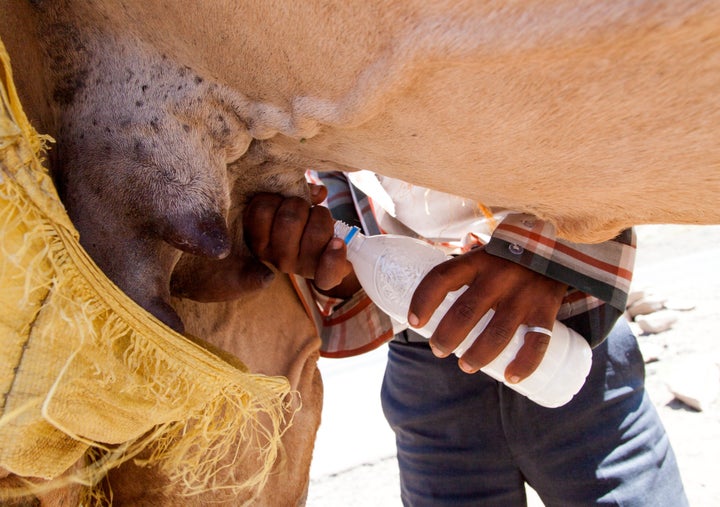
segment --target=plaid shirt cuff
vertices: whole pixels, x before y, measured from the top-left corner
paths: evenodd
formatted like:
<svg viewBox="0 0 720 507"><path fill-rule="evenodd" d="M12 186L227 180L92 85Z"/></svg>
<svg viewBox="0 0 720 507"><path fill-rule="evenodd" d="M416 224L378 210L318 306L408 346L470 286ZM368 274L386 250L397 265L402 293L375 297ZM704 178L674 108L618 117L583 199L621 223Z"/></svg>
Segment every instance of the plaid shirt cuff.
<svg viewBox="0 0 720 507"><path fill-rule="evenodd" d="M394 324L390 318L377 307L373 303L363 290L358 291L351 299L346 300L329 297L318 292L312 285L308 282L315 304L315 308L320 314L319 323L319 332L322 341L320 353L324 357L331 357L336 358L354 356L374 349L389 341L394 335Z"/></svg>
<svg viewBox="0 0 720 507"><path fill-rule="evenodd" d="M486 249L489 253L510 260L595 297L619 310L624 311L631 280L635 254L635 241L634 234L630 229L614 240L598 244L575 244L556 238L554 227L550 224L536 219L529 215L517 214L508 216L496 229L491 240Z"/></svg>
<svg viewBox="0 0 720 507"><path fill-rule="evenodd" d="M594 346L602 342L624 311L631 280L635 254L635 234L630 228L613 240L599 244L575 244L556 238L554 227L529 215L515 214L507 217L496 229L490 242L486 247L488 253L510 260L553 279L563 282L570 287L563 300L557 318L581 334Z"/></svg>

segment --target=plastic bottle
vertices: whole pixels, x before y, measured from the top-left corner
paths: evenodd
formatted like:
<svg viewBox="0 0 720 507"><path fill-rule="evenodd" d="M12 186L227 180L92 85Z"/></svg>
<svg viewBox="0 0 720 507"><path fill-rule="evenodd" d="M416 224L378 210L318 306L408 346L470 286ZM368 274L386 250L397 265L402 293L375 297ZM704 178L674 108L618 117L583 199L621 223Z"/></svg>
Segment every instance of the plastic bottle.
<svg viewBox="0 0 720 507"><path fill-rule="evenodd" d="M335 235L344 239L348 249L347 256L363 289L376 305L398 322L427 338L431 336L437 325L456 299L467 287L449 293L424 327L415 329L408 325L407 318L411 297L422 278L436 265L448 259L444 252L423 241L409 237L394 235L364 236L358 229L338 221L335 225ZM480 370L541 405L547 407L556 407L566 404L580 390L590 370L592 353L587 341L577 333L556 321L552 330L552 337L541 363L530 376L515 384L505 382L504 373L506 367L522 346L527 326L521 325L506 348L491 362ZM467 350L491 319L494 311L487 312L454 352L459 357Z"/></svg>

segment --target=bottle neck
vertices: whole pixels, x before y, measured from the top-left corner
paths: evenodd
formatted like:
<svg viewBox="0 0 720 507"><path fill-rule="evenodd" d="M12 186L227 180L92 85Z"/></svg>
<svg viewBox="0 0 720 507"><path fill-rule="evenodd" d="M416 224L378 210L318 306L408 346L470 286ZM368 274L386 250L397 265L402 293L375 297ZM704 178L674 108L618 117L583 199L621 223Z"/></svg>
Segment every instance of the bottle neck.
<svg viewBox="0 0 720 507"><path fill-rule="evenodd" d="M352 262L353 258L359 250L366 237L365 235L361 233L358 227L348 225L340 221L336 221L334 227L335 236L341 238L347 246L348 252L348 259Z"/></svg>

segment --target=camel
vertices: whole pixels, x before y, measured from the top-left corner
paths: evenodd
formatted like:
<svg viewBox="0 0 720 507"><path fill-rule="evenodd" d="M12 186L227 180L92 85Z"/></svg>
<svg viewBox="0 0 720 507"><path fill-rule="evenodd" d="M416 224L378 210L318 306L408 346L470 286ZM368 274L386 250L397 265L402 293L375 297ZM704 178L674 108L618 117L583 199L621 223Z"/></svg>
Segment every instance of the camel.
<svg viewBox="0 0 720 507"><path fill-rule="evenodd" d="M720 80L720 7L714 2L623 2L609 6L595 0L499 2L430 1L326 3L211 2L82 2L75 0L7 0L1 7L0 35L12 56L22 100L36 128L58 140L48 158L59 192L87 250L108 276L139 305L174 329L199 335L242 359L258 372L287 375L304 405L286 436L286 469L271 479L257 505L302 505L321 404L317 334L287 279L248 255L237 220L249 195L262 190L308 197L303 175L306 169L351 171L365 169L485 203L528 213L555 225L559 236L577 242L605 241L631 225L647 223L719 223L720 212L715 204L720 187L717 91ZM129 465L111 474L116 501L178 504L171 491L149 496L147 485L163 481ZM282 301L283 315L268 310L268 302Z"/></svg>

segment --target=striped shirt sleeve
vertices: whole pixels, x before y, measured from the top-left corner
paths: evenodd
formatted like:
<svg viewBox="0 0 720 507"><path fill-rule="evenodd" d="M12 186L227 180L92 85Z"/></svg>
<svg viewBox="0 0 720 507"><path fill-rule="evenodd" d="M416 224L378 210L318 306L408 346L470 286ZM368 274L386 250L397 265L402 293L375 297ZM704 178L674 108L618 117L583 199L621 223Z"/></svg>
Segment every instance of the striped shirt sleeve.
<svg viewBox="0 0 720 507"><path fill-rule="evenodd" d="M570 286L559 311L558 319L582 335L594 346L602 342L624 310L631 279L635 253L635 238L633 230L627 230L612 241L590 245L574 244L557 238L552 225L525 214L510 214L496 227L486 248L488 253L508 259ZM393 337L393 326L391 320L371 302L363 290L347 301L329 298L315 291L309 282L298 280L296 286L304 285L299 291L309 313L312 313L322 339L321 355L328 357L343 357L355 355L374 349ZM335 217L374 233L379 232L373 218L372 202L350 184L342 173L322 173L321 181L329 190L328 206Z"/></svg>
<svg viewBox="0 0 720 507"><path fill-rule="evenodd" d="M634 264L636 241L633 229L626 230L613 240L598 244L575 244L557 238L553 225L524 214L513 214L508 216L499 224L486 248L488 253L513 261L548 277L565 283L570 287L564 299L557 318L587 338L593 347L605 338L616 321L624 312Z"/></svg>
<svg viewBox="0 0 720 507"><path fill-rule="evenodd" d="M337 358L353 356L375 349L390 340L394 335L393 321L373 303L363 290L358 291L351 299L345 300L328 297L318 292L309 281L293 275L293 282L309 316L315 321L321 340L320 354L324 357Z"/></svg>

